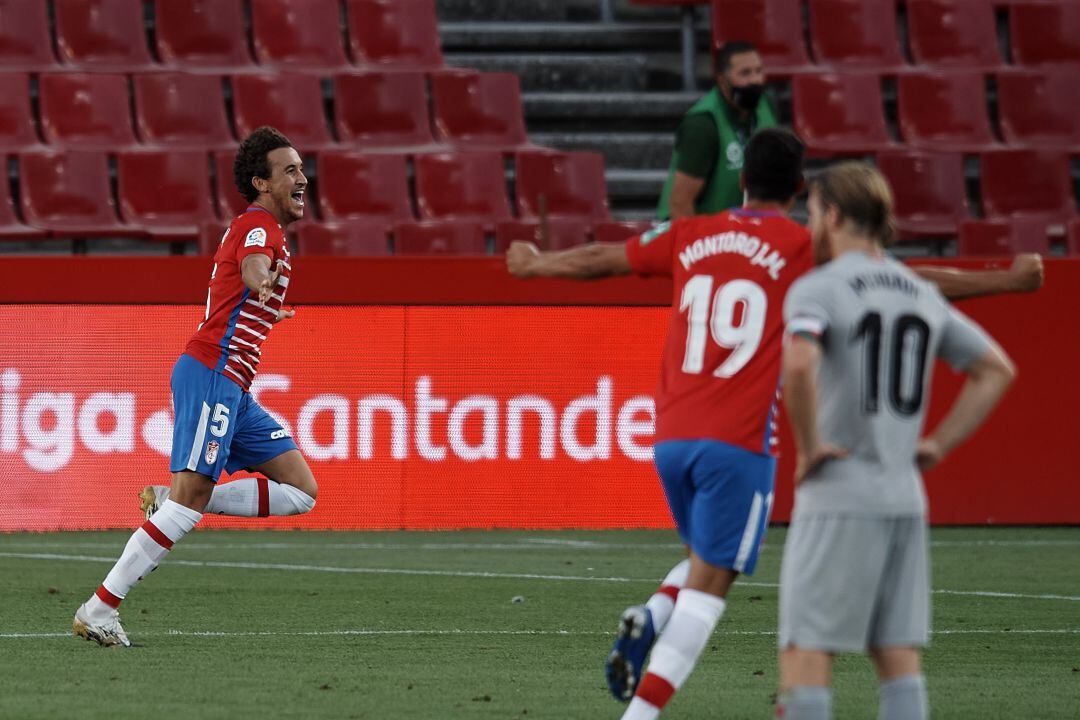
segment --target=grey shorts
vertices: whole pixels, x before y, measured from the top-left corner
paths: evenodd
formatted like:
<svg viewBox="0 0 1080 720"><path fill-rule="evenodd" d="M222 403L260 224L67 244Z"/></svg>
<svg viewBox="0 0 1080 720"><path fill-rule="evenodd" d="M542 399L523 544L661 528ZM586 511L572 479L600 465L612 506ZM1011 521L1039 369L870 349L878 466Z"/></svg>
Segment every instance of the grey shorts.
<svg viewBox="0 0 1080 720"><path fill-rule="evenodd" d="M780 583L779 645L781 649L793 646L830 652L864 652L872 648L904 646L922 647L928 645L930 616L928 534L925 518L917 516L889 517L809 516L795 519L789 529L783 555Z"/></svg>

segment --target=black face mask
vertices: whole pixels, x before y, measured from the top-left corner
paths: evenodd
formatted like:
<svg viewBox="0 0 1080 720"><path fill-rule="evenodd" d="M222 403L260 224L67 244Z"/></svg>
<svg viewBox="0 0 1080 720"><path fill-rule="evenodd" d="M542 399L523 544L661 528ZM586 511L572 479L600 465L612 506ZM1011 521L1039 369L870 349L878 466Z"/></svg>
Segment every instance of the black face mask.
<svg viewBox="0 0 1080 720"><path fill-rule="evenodd" d="M757 83L739 87L732 87L732 98L733 104L737 107L747 111L752 112L756 110L764 90L764 84Z"/></svg>

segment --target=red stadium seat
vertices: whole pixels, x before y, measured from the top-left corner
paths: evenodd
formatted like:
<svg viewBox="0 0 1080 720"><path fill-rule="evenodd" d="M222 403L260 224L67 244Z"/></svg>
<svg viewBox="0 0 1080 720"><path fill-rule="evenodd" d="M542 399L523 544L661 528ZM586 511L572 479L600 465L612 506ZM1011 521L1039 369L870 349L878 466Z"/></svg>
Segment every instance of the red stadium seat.
<svg viewBox="0 0 1080 720"><path fill-rule="evenodd" d="M30 97L30 80L28 75L21 73L0 74L0 150L16 150L40 144L35 126Z"/></svg>
<svg viewBox="0 0 1080 720"><path fill-rule="evenodd" d="M213 154L215 169L215 191L218 217L225 222L229 222L236 216L245 211L249 204L236 187L233 170L236 154L236 148L218 151Z"/></svg>
<svg viewBox="0 0 1080 720"><path fill-rule="evenodd" d="M770 75L783 76L806 69L812 64L805 49L801 0L714 0L712 8L712 34L714 45L718 48L730 41L744 41L753 43L760 51L766 72Z"/></svg>
<svg viewBox="0 0 1080 720"><path fill-rule="evenodd" d="M793 109L795 130L807 145L810 154L869 154L888 148L893 144L886 129L880 81L875 74L830 74L797 75L793 80Z"/></svg>
<svg viewBox="0 0 1080 720"><path fill-rule="evenodd" d="M1080 220L1075 220L1068 225L1066 244L1066 250L1068 255L1073 256L1080 256Z"/></svg>
<svg viewBox="0 0 1080 720"><path fill-rule="evenodd" d="M155 73L137 75L133 78L135 94L136 122L140 136L145 143L194 148L208 148L235 145L227 119L222 81L218 76L204 75Z"/></svg>
<svg viewBox="0 0 1080 720"><path fill-rule="evenodd" d="M359 74L338 75L334 78L335 98L335 119L338 136L342 142L364 146L422 147L434 144L428 108L427 82L424 74L407 72L393 73L372 72Z"/></svg>
<svg viewBox="0 0 1080 720"><path fill-rule="evenodd" d="M311 75L284 74L235 75L232 80L236 136L241 140L263 124L273 126L286 135L298 150L303 152L316 150L332 143L325 121L322 92L319 79Z"/></svg>
<svg viewBox="0 0 1080 720"><path fill-rule="evenodd" d="M559 250L580 245L588 241L589 229L588 222L582 218L572 217L548 217L546 238L539 222L535 220L511 220L498 223L496 230L496 253L503 253L513 241L533 242L544 250Z"/></svg>
<svg viewBox="0 0 1080 720"><path fill-rule="evenodd" d="M418 210L422 219L468 219L483 223L488 230L493 230L495 222L512 218L506 191L506 183L502 158L497 153L466 153L460 154L440 153L417 156L414 161Z"/></svg>
<svg viewBox="0 0 1080 720"><path fill-rule="evenodd" d="M229 223L216 219L204 220L200 225L199 230L199 234L197 242L198 254L202 256L213 256L219 247L225 233L229 227Z"/></svg>
<svg viewBox="0 0 1080 720"><path fill-rule="evenodd" d="M435 221L401 223L394 228L395 254L440 254L463 255L486 254L487 246L482 225L476 222L456 220L441 220Z"/></svg>
<svg viewBox="0 0 1080 720"><path fill-rule="evenodd" d="M995 12L992 4L983 0L907 0L907 12L911 53L915 63L944 68L949 67L984 70L993 70L1002 66L1003 62L998 46Z"/></svg>
<svg viewBox="0 0 1080 720"><path fill-rule="evenodd" d="M889 181L894 194L895 210L901 237L940 236L955 236L959 224L969 217L962 155L956 154L943 154L904 150L878 153L876 160L877 166Z"/></svg>
<svg viewBox="0 0 1080 720"><path fill-rule="evenodd" d="M984 77L977 73L940 73L928 72L904 74L898 78L897 90L900 134L908 145L920 148L973 153L990 149L997 144L990 127Z"/></svg>
<svg viewBox="0 0 1080 720"><path fill-rule="evenodd" d="M984 153L981 157L981 179L984 210L987 217L1031 216L1055 224L1063 224L1074 218L1076 214L1068 156L1042 150L1022 150L1010 149Z"/></svg>
<svg viewBox="0 0 1080 720"><path fill-rule="evenodd" d="M3 181L0 185L0 240L29 240L45 238L46 233L42 230L31 227L20 221L15 211L10 194L10 184Z"/></svg>
<svg viewBox="0 0 1080 720"><path fill-rule="evenodd" d="M596 224L593 234L596 242L621 242L650 230L655 224L651 221L607 221Z"/></svg>
<svg viewBox="0 0 1080 720"><path fill-rule="evenodd" d="M110 189L108 163L104 153L74 151L66 153L38 152L21 153L19 157L22 213L28 224L61 236L128 236L141 234L139 228L123 224L119 221Z"/></svg>
<svg viewBox="0 0 1080 720"><path fill-rule="evenodd" d="M1003 138L1011 145L1044 146L1055 147L1074 152L1080 152L1080 99L1077 93L1077 69L1046 68L1039 71L1018 70L999 74L997 80L999 120Z"/></svg>
<svg viewBox="0 0 1080 720"><path fill-rule="evenodd" d="M810 38L815 59L819 64L845 66L861 70L894 71L905 65L898 38L896 16L896 0L810 0Z"/></svg>
<svg viewBox="0 0 1080 720"><path fill-rule="evenodd" d="M348 65L342 42L339 4L337 0L305 0L302 4L291 0L253 0L251 11L253 44L256 58L260 64L278 69L339 69Z"/></svg>
<svg viewBox="0 0 1080 720"><path fill-rule="evenodd" d="M511 151L528 144L521 101L520 84L517 76L511 73L481 73L467 71L439 73L432 76L432 89L435 131L438 139L462 148L485 148Z"/></svg>
<svg viewBox="0 0 1080 720"><path fill-rule="evenodd" d="M121 72L150 69L154 67L147 43L142 0L54 0L57 48L62 62L77 69L108 70Z"/></svg>
<svg viewBox="0 0 1080 720"><path fill-rule="evenodd" d="M122 75L62 74L42 74L39 83L41 118L44 138L49 143L74 148L112 150L134 145L136 141L132 125L127 77Z"/></svg>
<svg viewBox="0 0 1080 720"><path fill-rule="evenodd" d="M1048 2L1042 0L1030 2L1010 2L1010 28L1013 62L1020 65L1073 64L1080 62L1080 4L1069 0L1061 2Z"/></svg>
<svg viewBox="0 0 1080 720"><path fill-rule="evenodd" d="M435 8L433 0L347 0L348 32L352 55L356 64L390 68L436 69L443 65Z"/></svg>
<svg viewBox="0 0 1080 720"><path fill-rule="evenodd" d="M24 0L0 0L0 65L5 71L20 70L40 70L52 68L57 62L52 49L53 45L49 27L48 8L47 3Z"/></svg>
<svg viewBox="0 0 1080 720"><path fill-rule="evenodd" d="M143 227L153 237L170 240L195 238L199 235L201 223L213 217L211 202L207 154L197 151L179 151L170 149L161 151L149 150L135 150L120 153L117 161L120 208L122 217L129 223Z"/></svg>
<svg viewBox="0 0 1080 720"><path fill-rule="evenodd" d="M989 220L970 220L963 223L960 229L958 254L962 256L990 256L1013 255L1021 253L1033 253L1049 254L1050 248L1046 222L1033 218L1012 218Z"/></svg>
<svg viewBox="0 0 1080 720"><path fill-rule="evenodd" d="M527 151L516 154L516 194L519 213L523 218L535 218L544 213L555 216L566 215L583 217L592 223L609 219L609 213L603 157L599 153Z"/></svg>
<svg viewBox="0 0 1080 720"><path fill-rule="evenodd" d="M388 227L380 222L368 222L356 220L337 223L301 223L297 232L300 255L368 256L389 255L389 234Z"/></svg>
<svg viewBox="0 0 1080 720"><path fill-rule="evenodd" d="M185 71L205 71L231 74L254 66L248 47L243 0L188 0L184 3L173 0L156 0L156 42L159 56L163 62Z"/></svg>
<svg viewBox="0 0 1080 720"><path fill-rule="evenodd" d="M354 151L328 151L320 154L318 160L318 185L322 217L328 220L351 220L357 218L366 218L374 222L382 222L387 229L395 222L412 219L413 215L410 203L407 170L404 156L385 154L364 154Z"/></svg>

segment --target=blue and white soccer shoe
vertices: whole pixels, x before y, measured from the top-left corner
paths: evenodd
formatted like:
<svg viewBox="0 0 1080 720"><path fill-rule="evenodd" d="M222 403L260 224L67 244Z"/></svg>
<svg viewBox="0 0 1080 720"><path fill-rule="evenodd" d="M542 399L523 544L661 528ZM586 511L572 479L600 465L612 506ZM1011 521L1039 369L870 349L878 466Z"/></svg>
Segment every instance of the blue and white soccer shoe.
<svg viewBox="0 0 1080 720"><path fill-rule="evenodd" d="M656 634L651 612L645 605L636 605L626 609L622 615L613 648L605 664L607 682L614 697L619 701L627 702L632 698L643 675L646 658L656 638Z"/></svg>

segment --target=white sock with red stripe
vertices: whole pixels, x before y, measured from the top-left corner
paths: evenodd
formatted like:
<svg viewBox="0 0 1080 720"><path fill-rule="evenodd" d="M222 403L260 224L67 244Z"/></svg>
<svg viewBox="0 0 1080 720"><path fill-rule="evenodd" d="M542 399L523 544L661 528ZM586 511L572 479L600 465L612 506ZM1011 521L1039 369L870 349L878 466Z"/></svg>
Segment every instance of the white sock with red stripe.
<svg viewBox="0 0 1080 720"><path fill-rule="evenodd" d="M157 567L173 545L191 531L202 518L202 514L167 499L160 509L136 531L129 540L121 556L86 606L92 618L106 618L116 610L130 589Z"/></svg>
<svg viewBox="0 0 1080 720"><path fill-rule="evenodd" d="M679 593L671 618L665 631L653 648L647 670L622 720L654 720L677 689L681 687L693 669L705 645L708 641L726 606L724 599L707 593L684 588Z"/></svg>
<svg viewBox="0 0 1080 720"><path fill-rule="evenodd" d="M645 606L651 611L655 631L659 634L668 623L675 605L680 590L686 583L690 567L690 561L688 557L673 567L666 576L657 592L649 599Z"/></svg>
<svg viewBox="0 0 1080 720"><path fill-rule="evenodd" d="M315 500L302 491L292 486L275 482L261 477L241 479L225 483L219 483L214 490L204 512L231 516L246 517L286 516L306 513L314 507Z"/></svg>

